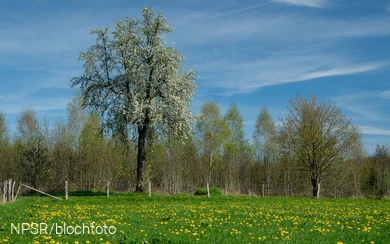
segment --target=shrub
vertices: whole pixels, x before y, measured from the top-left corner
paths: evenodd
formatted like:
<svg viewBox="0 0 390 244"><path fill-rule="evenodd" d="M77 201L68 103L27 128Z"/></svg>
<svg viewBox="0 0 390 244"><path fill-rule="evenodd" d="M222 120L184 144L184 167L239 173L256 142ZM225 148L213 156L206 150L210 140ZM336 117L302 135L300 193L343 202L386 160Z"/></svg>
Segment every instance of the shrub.
<svg viewBox="0 0 390 244"><path fill-rule="evenodd" d="M213 196L221 196L222 194L222 193L218 188L212 187L208 190L210 191L210 195ZM194 195L200 196L205 195L207 195L207 189L205 188L199 188L195 193Z"/></svg>

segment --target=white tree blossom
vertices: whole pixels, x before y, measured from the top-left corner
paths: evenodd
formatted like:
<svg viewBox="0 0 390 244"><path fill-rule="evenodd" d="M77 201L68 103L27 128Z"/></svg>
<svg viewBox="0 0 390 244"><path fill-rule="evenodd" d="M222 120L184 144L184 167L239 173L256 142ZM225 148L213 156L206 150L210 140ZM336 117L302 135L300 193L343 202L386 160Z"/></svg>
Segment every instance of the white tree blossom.
<svg viewBox="0 0 390 244"><path fill-rule="evenodd" d="M145 148L147 135L153 130L171 134L183 138L188 134L192 120L192 115L190 107L196 86L195 79L195 73L193 69L185 70L182 66L183 56L172 46L167 46L161 36L172 31L166 23L166 19L160 14L156 16L151 8L142 8L143 20L134 19L129 17L125 20L117 21L115 30L111 33L107 29L90 31L96 35L96 44L92 46L85 52L81 52L79 59L84 61L84 75L72 79L72 86L80 86L84 99L85 104L100 112L106 127L117 135L123 134L130 126L136 126L138 134L138 150L137 191L143 192L143 171L146 155Z"/></svg>

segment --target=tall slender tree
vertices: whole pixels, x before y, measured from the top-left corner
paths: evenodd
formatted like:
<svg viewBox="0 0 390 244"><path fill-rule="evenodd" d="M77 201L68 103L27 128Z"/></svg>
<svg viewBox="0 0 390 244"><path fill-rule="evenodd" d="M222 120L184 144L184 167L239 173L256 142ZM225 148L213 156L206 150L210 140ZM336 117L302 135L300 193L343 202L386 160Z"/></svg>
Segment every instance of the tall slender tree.
<svg viewBox="0 0 390 244"><path fill-rule="evenodd" d="M224 117L227 123L230 132L230 136L224 143L224 155L223 159L226 170L225 176L226 180L225 184L229 190L233 190L237 191L239 188L239 180L245 177L240 177L240 169L245 168L244 161L245 155L248 144L245 139L243 127L243 117L235 103L231 103Z"/></svg>
<svg viewBox="0 0 390 244"><path fill-rule="evenodd" d="M219 105L214 102L207 102L202 105L197 119L196 128L196 136L200 154L206 159L207 163L207 182L210 184L214 160L219 152L220 154L222 147L223 143L229 138L230 131L226 120L222 117Z"/></svg>
<svg viewBox="0 0 390 244"><path fill-rule="evenodd" d="M182 65L183 57L174 46L167 46L162 37L172 31L166 23L166 19L160 14L156 16L151 8L142 8L143 20L138 20L129 17L125 20L117 21L115 30L110 34L107 28L103 30L98 29L91 32L97 36L95 45L91 46L88 51L80 53L79 59L84 61L84 75L72 78L72 86L80 86L84 100L84 104L100 112L106 128L110 129L115 134L122 134L135 126L137 133L138 146L137 169L137 182L136 191L143 192L144 188L144 165L146 157L146 148L148 135L158 132L168 132L182 138L189 133L192 115L189 107L191 103L195 88L195 72L191 69L185 70Z"/></svg>
<svg viewBox="0 0 390 244"><path fill-rule="evenodd" d="M277 159L277 134L275 124L273 120L271 115L266 107L263 107L260 112L256 121L255 130L253 134L253 140L255 148L255 157L258 161L262 163L263 167L262 177L263 179L263 183L266 183L269 194L270 192L271 177L272 171L272 166L276 163Z"/></svg>

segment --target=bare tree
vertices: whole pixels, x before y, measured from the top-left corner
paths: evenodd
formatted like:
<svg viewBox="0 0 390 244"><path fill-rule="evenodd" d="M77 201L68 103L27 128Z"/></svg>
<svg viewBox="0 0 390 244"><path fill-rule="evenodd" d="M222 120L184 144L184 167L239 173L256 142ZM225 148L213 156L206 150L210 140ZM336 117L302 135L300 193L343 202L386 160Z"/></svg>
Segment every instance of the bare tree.
<svg viewBox="0 0 390 244"><path fill-rule="evenodd" d="M360 133L350 120L345 117L337 106L324 103L318 103L316 98L313 94L308 98L298 95L295 101L290 98L287 118L283 121L284 133L289 134L283 138L288 139L288 145L290 145L293 156L300 168L309 172L313 191L313 196L317 196L318 190L324 171L334 164L352 156L356 150L360 150L361 138Z"/></svg>
<svg viewBox="0 0 390 244"><path fill-rule="evenodd" d="M22 156L21 159L21 165L23 173L23 179L32 184L35 188L41 185L45 176L47 175L49 168L48 148L49 126L47 120L44 120L43 125L40 124L36 117L35 111L32 109L23 109L18 118L16 142L19 146L18 147Z"/></svg>

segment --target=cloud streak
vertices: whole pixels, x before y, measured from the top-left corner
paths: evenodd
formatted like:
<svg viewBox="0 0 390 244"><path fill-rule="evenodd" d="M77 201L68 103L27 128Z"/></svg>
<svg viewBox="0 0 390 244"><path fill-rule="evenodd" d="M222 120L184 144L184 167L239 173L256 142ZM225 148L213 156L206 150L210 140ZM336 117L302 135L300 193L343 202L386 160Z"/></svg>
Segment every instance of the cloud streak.
<svg viewBox="0 0 390 244"><path fill-rule="evenodd" d="M276 2L283 3L291 5L303 6L307 7L320 8L324 8L326 5L326 1L324 0L273 0Z"/></svg>
<svg viewBox="0 0 390 244"><path fill-rule="evenodd" d="M218 14L217 14L214 16L207 18L207 20L214 19L227 16L234 14L240 13L246 11L257 8L263 7L268 5L274 3L274 1L270 1L263 3L254 5L249 7L241 8L243 9L234 10L229 12Z"/></svg>
<svg viewBox="0 0 390 244"><path fill-rule="evenodd" d="M365 121L371 120L370 121L384 122L389 121L387 114L384 110L386 107L390 107L390 103L386 100L390 99L390 97L387 97L388 91L372 91L368 92L360 92L348 94L330 98L334 101L340 106L355 114L360 115L360 118L356 118Z"/></svg>
<svg viewBox="0 0 390 244"><path fill-rule="evenodd" d="M380 93L379 97L383 99L390 99L390 90L388 90L384 91L380 92Z"/></svg>
<svg viewBox="0 0 390 244"><path fill-rule="evenodd" d="M219 94L228 96L243 93L250 93L264 87L311 80L328 77L350 75L379 70L388 64L387 57L371 59L367 58L361 60L359 48L348 52L342 45L353 39L371 37L390 36L390 30L388 26L390 18L383 16L353 16L353 21L335 16L307 15L299 14L299 12L275 13L262 8L256 11L250 11L239 18L214 18L206 20L202 19L201 14L186 17L182 19L193 18L185 28L181 28L176 31L173 40L188 58L187 63L196 68L199 74L207 79L207 86L222 88ZM290 0L278 0L285 3L315 7L325 7L328 1ZM230 15L254 8L258 5L217 15L217 17ZM207 53L203 50L207 45Z"/></svg>
<svg viewBox="0 0 390 244"><path fill-rule="evenodd" d="M225 13L214 13L214 18L210 19L210 13L206 12L195 15L184 15L179 16L175 15L174 21L169 22L173 28L173 41L183 47L189 47L193 48L197 46L219 44L223 39L223 43L238 43L249 40L256 40L260 43L288 46L296 46L300 47L313 43L330 43L334 44L337 41L353 38L358 38L388 36L390 35L390 29L388 28L390 21L390 16L358 16L360 17L353 16L351 20L334 16L333 17L317 15L305 15L294 12L287 13L266 11L270 9L264 7L255 11L251 11L237 18L217 18L221 16L229 15L246 9ZM187 23L183 26L182 22ZM170 14L168 11L168 18Z"/></svg>
<svg viewBox="0 0 390 244"><path fill-rule="evenodd" d="M339 55L319 54L315 55L305 54L307 55L293 53L288 55L284 54L273 55L260 61L250 61L238 63L231 61L204 62L196 66L199 72L204 74L211 82L209 86L213 86L225 89L221 94L230 95L245 93L251 93L259 89L266 87L317 79L327 77L349 75L376 70L384 67L385 63L357 63L352 60L348 60Z"/></svg>
<svg viewBox="0 0 390 244"><path fill-rule="evenodd" d="M375 64L369 64L355 65L340 67L336 67L329 69L321 71L313 72L309 72L306 74L302 75L302 77L297 80L303 81L311 79L312 79L335 76L348 75L366 72L378 69L384 66L383 64L379 63Z"/></svg>
<svg viewBox="0 0 390 244"><path fill-rule="evenodd" d="M373 135L390 136L390 130L386 129L379 128L370 126L359 126L360 129L363 134Z"/></svg>
<svg viewBox="0 0 390 244"><path fill-rule="evenodd" d="M15 115L20 113L24 107L32 107L37 112L47 112L55 110L64 110L66 109L66 105L69 103L70 99L65 98L61 98L59 99L43 99L32 101L27 101L22 99L12 100L7 103L2 110L8 115L12 114Z"/></svg>

